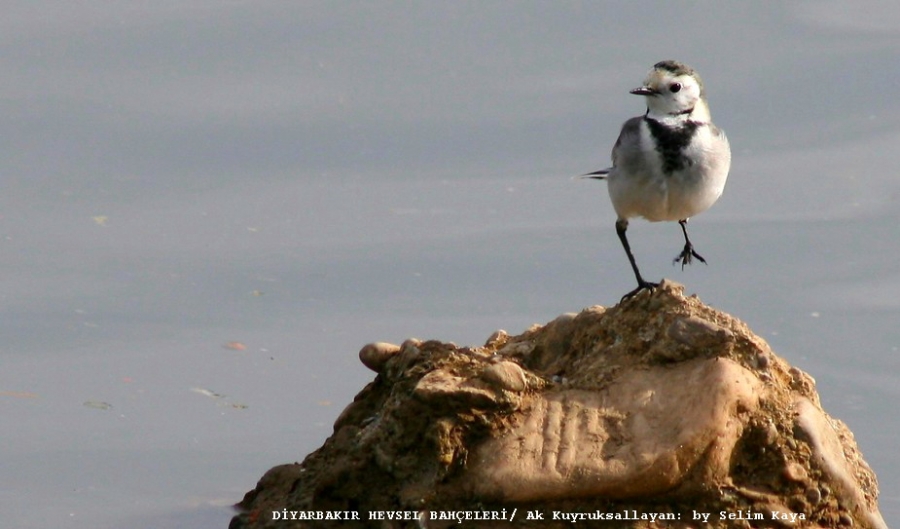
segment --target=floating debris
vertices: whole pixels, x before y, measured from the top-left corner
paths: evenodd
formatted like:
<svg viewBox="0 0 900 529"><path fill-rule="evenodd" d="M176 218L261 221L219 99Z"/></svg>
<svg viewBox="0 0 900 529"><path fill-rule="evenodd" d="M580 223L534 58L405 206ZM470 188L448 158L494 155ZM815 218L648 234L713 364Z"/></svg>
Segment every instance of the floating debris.
<svg viewBox="0 0 900 529"><path fill-rule="evenodd" d="M228 402L226 398L227 396L208 389L196 387L189 388L190 390L195 393L220 401L216 405L229 407L235 409L246 409L250 406L242 403Z"/></svg>
<svg viewBox="0 0 900 529"><path fill-rule="evenodd" d="M0 396L6 396L18 398L38 398L38 395L36 393L19 391L0 391Z"/></svg>
<svg viewBox="0 0 900 529"><path fill-rule="evenodd" d="M212 398L217 399L224 398L225 395L217 393L207 389L195 387L189 389L196 393Z"/></svg>

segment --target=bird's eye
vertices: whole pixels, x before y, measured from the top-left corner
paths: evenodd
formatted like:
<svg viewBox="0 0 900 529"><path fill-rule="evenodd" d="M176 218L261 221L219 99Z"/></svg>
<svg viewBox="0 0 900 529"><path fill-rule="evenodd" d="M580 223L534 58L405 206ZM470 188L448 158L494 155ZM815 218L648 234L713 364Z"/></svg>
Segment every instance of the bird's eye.
<svg viewBox="0 0 900 529"><path fill-rule="evenodd" d="M672 83L669 88L671 93L675 93L679 92L682 88L682 85L679 83Z"/></svg>

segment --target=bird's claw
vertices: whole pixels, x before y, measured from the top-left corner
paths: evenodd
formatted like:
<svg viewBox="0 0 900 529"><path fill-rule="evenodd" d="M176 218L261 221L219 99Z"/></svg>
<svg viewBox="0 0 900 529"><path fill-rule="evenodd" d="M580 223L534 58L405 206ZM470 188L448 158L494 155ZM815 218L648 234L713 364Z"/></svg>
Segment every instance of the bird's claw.
<svg viewBox="0 0 900 529"><path fill-rule="evenodd" d="M648 290L651 291L658 287L660 283L656 283L644 281L639 281L638 287L626 294L621 298L620 302L623 302L631 298L639 293L644 290Z"/></svg>
<svg viewBox="0 0 900 529"><path fill-rule="evenodd" d="M692 264L693 258L699 259L698 260L706 265L706 260L702 256L695 252L691 244L686 244L682 251L673 261L673 265L677 264L680 260L682 269L683 270L685 265Z"/></svg>

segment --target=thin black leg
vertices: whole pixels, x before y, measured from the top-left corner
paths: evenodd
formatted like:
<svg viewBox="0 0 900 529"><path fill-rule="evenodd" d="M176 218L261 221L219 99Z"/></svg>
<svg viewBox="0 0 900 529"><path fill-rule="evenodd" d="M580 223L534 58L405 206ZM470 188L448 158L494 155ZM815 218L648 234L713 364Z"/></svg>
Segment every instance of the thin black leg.
<svg viewBox="0 0 900 529"><path fill-rule="evenodd" d="M644 280L640 273L626 236L626 232L628 224L627 219L618 219L616 223L616 228L617 234L622 244L635 275L638 284L637 288L631 291L622 297L622 302L643 290L651 290L658 287L658 283L649 282Z"/></svg>
<svg viewBox="0 0 900 529"><path fill-rule="evenodd" d="M706 260L700 255L694 251L693 246L689 239L686 227L688 219L683 219L678 221L682 229L685 241L685 245L681 253L673 260L673 265L680 261L683 269L685 265L692 263L692 258L696 258L702 263L706 264Z"/></svg>

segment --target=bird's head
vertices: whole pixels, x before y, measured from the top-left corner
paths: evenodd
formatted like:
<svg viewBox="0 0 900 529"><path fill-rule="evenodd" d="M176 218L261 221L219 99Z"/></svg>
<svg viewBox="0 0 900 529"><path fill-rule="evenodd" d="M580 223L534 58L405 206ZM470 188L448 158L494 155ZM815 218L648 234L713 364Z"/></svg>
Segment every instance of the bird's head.
<svg viewBox="0 0 900 529"><path fill-rule="evenodd" d="M630 91L631 94L645 96L649 115L656 118L669 118L683 116L690 119L709 120L708 109L705 98L705 93L702 80L695 70L685 64L671 60L658 62L648 74L643 85Z"/></svg>

